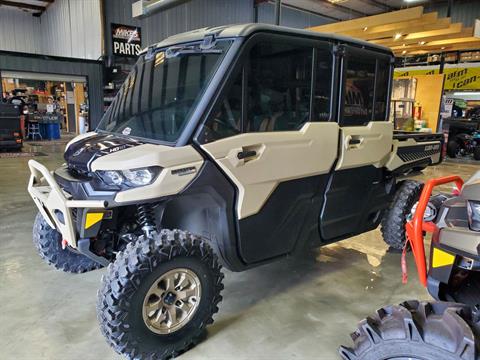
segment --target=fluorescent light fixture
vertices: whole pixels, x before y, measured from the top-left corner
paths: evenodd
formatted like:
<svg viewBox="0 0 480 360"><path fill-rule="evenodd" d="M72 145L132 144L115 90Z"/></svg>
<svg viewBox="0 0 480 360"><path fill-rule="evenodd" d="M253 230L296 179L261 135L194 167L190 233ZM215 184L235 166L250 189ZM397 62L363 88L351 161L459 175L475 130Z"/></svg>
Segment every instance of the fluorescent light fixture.
<svg viewBox="0 0 480 360"><path fill-rule="evenodd" d="M426 0L404 0L404 2L408 3L412 3L417 2L424 1Z"/></svg>
<svg viewBox="0 0 480 360"><path fill-rule="evenodd" d="M425 41L421 41L420 40L419 45L423 45L427 43Z"/></svg>
<svg viewBox="0 0 480 360"><path fill-rule="evenodd" d="M470 92L467 91L463 92L454 92L453 95L456 96L463 96L461 95L468 96L480 96L480 92Z"/></svg>
<svg viewBox="0 0 480 360"><path fill-rule="evenodd" d="M402 54L406 54L406 52L408 51L404 50L403 49Z"/></svg>
<svg viewBox="0 0 480 360"><path fill-rule="evenodd" d="M398 33L394 35L394 40L398 40L402 35L401 33Z"/></svg>
<svg viewBox="0 0 480 360"><path fill-rule="evenodd" d="M368 29L368 28L366 25L363 29L363 31L367 31Z"/></svg>

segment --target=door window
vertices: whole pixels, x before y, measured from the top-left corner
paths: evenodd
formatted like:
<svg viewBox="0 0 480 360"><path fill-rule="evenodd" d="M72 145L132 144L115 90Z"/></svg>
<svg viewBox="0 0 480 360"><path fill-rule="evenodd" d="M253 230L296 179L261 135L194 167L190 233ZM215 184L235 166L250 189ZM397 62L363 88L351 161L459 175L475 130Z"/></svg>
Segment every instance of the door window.
<svg viewBox="0 0 480 360"><path fill-rule="evenodd" d="M241 132L242 122L242 90L243 88L242 83L243 75L241 71L240 72L227 92L214 108L206 122L203 126L198 139L202 143L207 143L224 138L235 135Z"/></svg>
<svg viewBox="0 0 480 360"><path fill-rule="evenodd" d="M260 42L253 47L250 53L250 64L248 74L248 98L246 126L246 132L263 132L297 130L305 123L309 121L310 111L312 64L313 48L305 46L296 46L288 43Z"/></svg>
<svg viewBox="0 0 480 360"><path fill-rule="evenodd" d="M330 119L331 107L332 82L333 70L333 56L332 51L328 48L324 49L317 49L315 89L315 94L313 104L313 108L312 121L327 121Z"/></svg>
<svg viewBox="0 0 480 360"><path fill-rule="evenodd" d="M376 85L375 94L374 120L378 121L382 121L386 120L386 113L389 94L390 74L390 64L389 60L378 59L377 62Z"/></svg>
<svg viewBox="0 0 480 360"><path fill-rule="evenodd" d="M344 84L344 104L342 126L355 125L363 125L371 121L372 117L374 99L375 79L376 62L375 58L366 56L355 56L349 55L346 60Z"/></svg>

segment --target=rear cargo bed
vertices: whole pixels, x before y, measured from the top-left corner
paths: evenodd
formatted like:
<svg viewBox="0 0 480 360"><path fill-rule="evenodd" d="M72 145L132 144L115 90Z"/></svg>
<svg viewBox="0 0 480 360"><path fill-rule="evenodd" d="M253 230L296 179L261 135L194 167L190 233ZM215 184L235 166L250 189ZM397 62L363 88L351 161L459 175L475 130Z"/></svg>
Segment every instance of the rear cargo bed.
<svg viewBox="0 0 480 360"><path fill-rule="evenodd" d="M393 135L393 148L392 155L386 165L389 170L396 174L405 174L412 171L420 170L431 165L436 165L442 162L442 150L445 136L441 133L423 133L417 132L395 131Z"/></svg>

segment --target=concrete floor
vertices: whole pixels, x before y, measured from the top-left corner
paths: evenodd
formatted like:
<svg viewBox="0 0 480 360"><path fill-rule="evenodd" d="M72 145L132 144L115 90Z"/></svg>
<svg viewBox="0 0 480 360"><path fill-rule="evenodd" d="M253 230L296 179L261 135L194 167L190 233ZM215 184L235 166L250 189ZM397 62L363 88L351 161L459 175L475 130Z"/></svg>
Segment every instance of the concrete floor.
<svg viewBox="0 0 480 360"><path fill-rule="evenodd" d="M397 303L407 299L429 299L428 293L418 284L411 257L409 261L410 280L407 285L401 285L400 254L388 253L378 230L313 251L306 259L288 259L242 273L226 272L224 298L214 324L208 328L208 338L180 358L185 359L338 359L337 349L340 344L350 344L349 334L359 320L384 304ZM56 271L42 262L31 243L31 229L36 210L26 191L28 174L26 158L0 159L0 359L120 359L106 344L98 328L95 311L96 292L104 269L81 275L71 275ZM458 174L466 178L480 167L474 163L468 164L449 163L428 169L420 178L452 174ZM48 156L35 158L53 169L62 162L63 145L35 147L34 151L47 152Z"/></svg>

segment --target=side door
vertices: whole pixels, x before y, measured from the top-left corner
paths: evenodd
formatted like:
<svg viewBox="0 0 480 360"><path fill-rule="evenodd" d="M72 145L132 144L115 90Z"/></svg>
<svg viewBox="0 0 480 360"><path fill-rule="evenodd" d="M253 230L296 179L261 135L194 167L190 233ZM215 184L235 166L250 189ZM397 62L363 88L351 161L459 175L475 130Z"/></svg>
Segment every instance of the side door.
<svg viewBox="0 0 480 360"><path fill-rule="evenodd" d="M393 131L393 125L387 117L391 77L391 57L385 54L349 46L343 46L341 88L337 121L340 127L339 157L325 196L326 201L321 215L321 234L323 239L329 241L350 236L370 230L378 226L383 209L388 205L392 182L386 181L383 167L391 151Z"/></svg>
<svg viewBox="0 0 480 360"><path fill-rule="evenodd" d="M198 139L204 151L208 153L236 187L237 193L235 210L238 222L240 255L246 263L254 263L293 251L297 240L304 229L311 229L318 234L318 217L329 173L333 167L338 154L339 127L337 123L330 121L332 105L333 54L329 43L319 44L310 40L293 37L256 34L245 46L241 62L232 78L233 82L220 97L205 123ZM317 85L316 74L321 74Z"/></svg>

